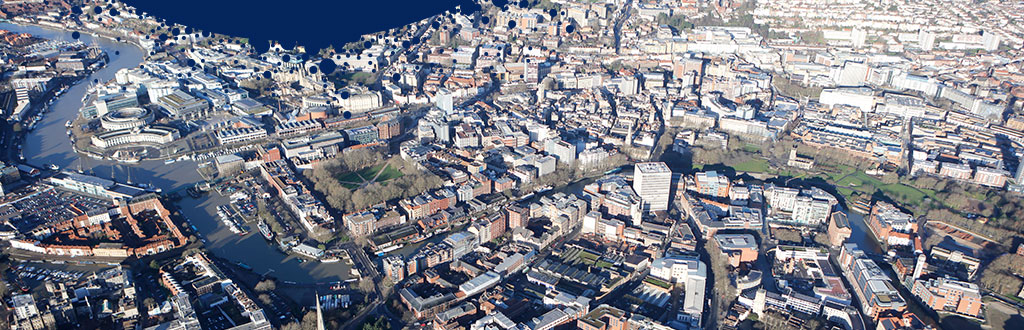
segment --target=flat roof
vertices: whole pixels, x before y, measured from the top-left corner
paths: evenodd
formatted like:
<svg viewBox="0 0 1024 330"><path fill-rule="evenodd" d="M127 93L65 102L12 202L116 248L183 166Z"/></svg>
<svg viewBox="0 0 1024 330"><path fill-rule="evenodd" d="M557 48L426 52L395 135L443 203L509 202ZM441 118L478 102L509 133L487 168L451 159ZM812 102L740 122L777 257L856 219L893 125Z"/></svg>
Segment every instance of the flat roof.
<svg viewBox="0 0 1024 330"><path fill-rule="evenodd" d="M716 234L714 237L722 249L757 249L757 245L753 235L747 234Z"/></svg>

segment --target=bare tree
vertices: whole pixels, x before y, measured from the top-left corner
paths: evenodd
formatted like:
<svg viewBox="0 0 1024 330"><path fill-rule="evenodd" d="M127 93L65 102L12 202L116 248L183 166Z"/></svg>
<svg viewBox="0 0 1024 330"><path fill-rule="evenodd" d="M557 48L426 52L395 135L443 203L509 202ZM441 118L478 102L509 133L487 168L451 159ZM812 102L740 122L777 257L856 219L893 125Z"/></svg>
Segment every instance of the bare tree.
<svg viewBox="0 0 1024 330"><path fill-rule="evenodd" d="M257 283L254 289L259 292L263 292L272 291L276 289L276 284L273 280L269 279L267 279Z"/></svg>

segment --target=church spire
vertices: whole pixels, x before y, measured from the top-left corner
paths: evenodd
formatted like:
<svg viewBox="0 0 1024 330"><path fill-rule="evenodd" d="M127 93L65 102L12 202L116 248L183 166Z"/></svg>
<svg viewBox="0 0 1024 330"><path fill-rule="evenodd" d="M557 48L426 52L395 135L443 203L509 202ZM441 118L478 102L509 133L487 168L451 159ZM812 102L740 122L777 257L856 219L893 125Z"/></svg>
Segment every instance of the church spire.
<svg viewBox="0 0 1024 330"><path fill-rule="evenodd" d="M319 295L317 291L315 294L316 304L317 326L317 330L325 330L325 326L321 309Z"/></svg>

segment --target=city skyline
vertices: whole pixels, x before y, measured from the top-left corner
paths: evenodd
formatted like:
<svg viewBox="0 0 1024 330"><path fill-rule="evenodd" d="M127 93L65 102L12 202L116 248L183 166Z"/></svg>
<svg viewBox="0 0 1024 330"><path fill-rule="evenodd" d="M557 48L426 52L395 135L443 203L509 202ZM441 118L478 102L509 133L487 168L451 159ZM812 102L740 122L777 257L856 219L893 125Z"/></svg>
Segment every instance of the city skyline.
<svg viewBox="0 0 1024 330"><path fill-rule="evenodd" d="M389 5L334 26L332 19L386 3L271 9L230 4L147 6L107 0L49 0L0 3L0 110L0 218L0 328L25 329L771 329L946 329L1019 328L1014 316L1024 309L1024 149L1024 3L1003 1L635 0L529 0ZM244 25L206 18L213 14L248 18ZM359 23L390 12L389 20Z"/></svg>

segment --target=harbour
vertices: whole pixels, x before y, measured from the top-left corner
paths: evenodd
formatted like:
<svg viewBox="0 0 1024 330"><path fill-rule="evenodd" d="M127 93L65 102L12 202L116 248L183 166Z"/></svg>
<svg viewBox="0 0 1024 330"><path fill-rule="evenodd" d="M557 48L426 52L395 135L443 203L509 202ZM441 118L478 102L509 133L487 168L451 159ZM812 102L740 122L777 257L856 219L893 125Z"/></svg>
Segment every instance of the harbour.
<svg viewBox="0 0 1024 330"><path fill-rule="evenodd" d="M133 44L82 34L81 41L88 44L94 42L108 54L109 62L106 67L98 70L84 81L70 87L52 102L48 110L25 138L22 151L27 164L37 168L47 168L50 164L69 170L80 170L89 174L125 183L129 177L132 182L158 188L169 194L189 188L204 180L197 171L198 163L189 159L176 159L173 165L162 160L139 160L129 164L82 156L74 150L64 131L68 130L67 123L74 121L83 105L83 97L86 93L90 82L111 80L117 70L138 66L144 59L144 51ZM273 243L269 243L253 230L243 236L234 233L217 217L217 207L229 204L231 199L213 194L198 195L194 199L183 193L183 198L175 204L185 218L191 219L191 225L195 227L208 249L218 256L236 262L243 262L250 266L253 272L299 283L308 283L347 280L350 276L350 266L346 263L300 262L301 258L283 253ZM0 28L20 33L27 33L47 39L67 39L71 32L48 27L24 25L2 22Z"/></svg>

